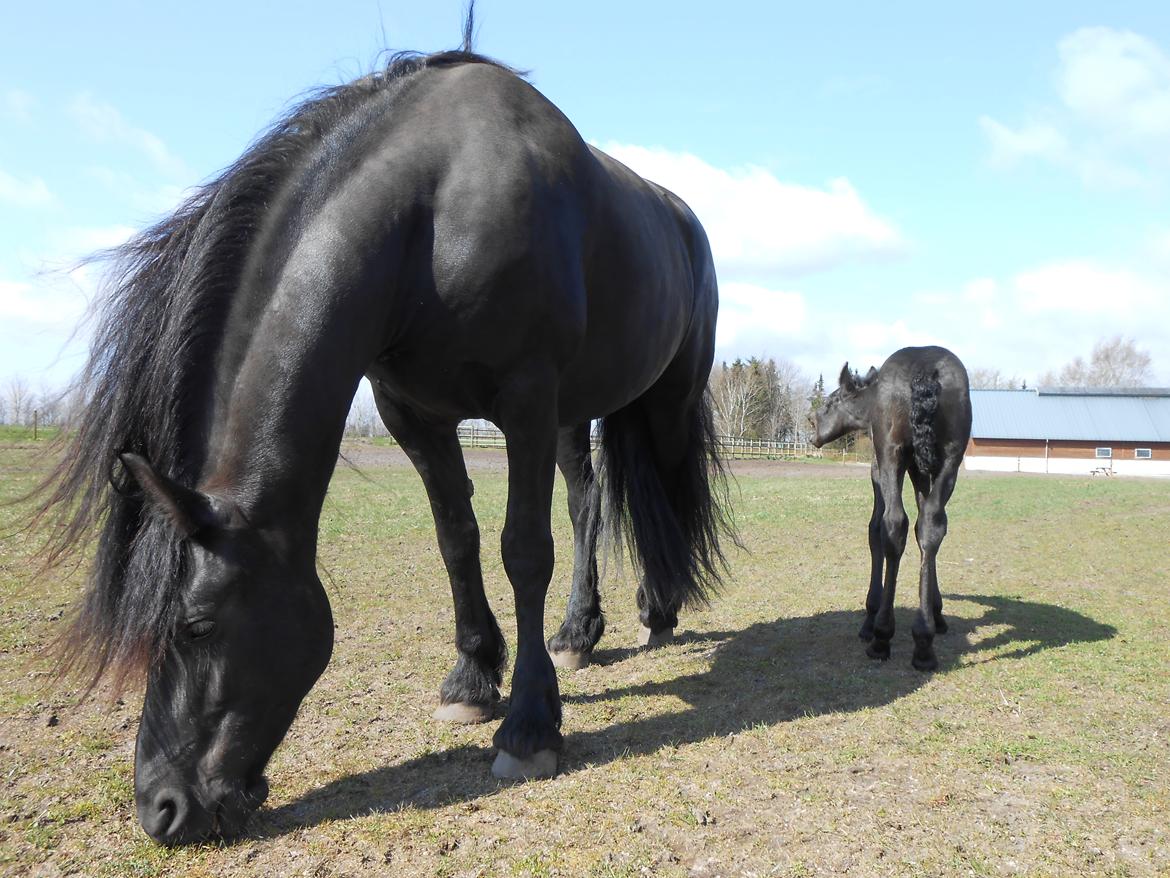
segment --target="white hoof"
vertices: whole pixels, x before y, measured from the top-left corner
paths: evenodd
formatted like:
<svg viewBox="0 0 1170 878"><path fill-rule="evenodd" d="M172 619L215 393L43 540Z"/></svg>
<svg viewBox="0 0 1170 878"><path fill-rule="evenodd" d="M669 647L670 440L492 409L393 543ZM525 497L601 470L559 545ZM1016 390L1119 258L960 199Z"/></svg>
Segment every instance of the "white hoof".
<svg viewBox="0 0 1170 878"><path fill-rule="evenodd" d="M433 715L436 720L461 724L473 724L487 722L493 718L494 712L492 705L453 702L440 705Z"/></svg>
<svg viewBox="0 0 1170 878"><path fill-rule="evenodd" d="M652 648L663 645L672 641L674 636L674 628L669 628L658 632L654 632L649 628L641 625L638 638L638 646Z"/></svg>
<svg viewBox="0 0 1170 878"><path fill-rule="evenodd" d="M500 750L492 766L492 773L497 779L506 780L551 778L557 774L558 757L556 751L546 749L535 753L529 758L525 760L518 759L504 750Z"/></svg>
<svg viewBox="0 0 1170 878"><path fill-rule="evenodd" d="M570 670L579 670L589 666L591 659L591 654L587 652L571 650L562 650L549 653L552 662L555 667Z"/></svg>

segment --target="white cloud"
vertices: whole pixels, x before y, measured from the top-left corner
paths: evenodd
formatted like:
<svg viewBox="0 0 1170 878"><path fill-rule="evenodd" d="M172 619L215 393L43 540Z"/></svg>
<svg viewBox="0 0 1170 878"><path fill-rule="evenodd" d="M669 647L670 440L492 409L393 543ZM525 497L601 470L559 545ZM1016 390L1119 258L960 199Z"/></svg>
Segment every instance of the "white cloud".
<svg viewBox="0 0 1170 878"><path fill-rule="evenodd" d="M111 143L129 147L143 154L161 171L173 177L188 179L191 174L185 163L170 151L161 138L146 130L130 124L114 106L98 100L89 93L81 93L68 105L70 113L85 135L100 143Z"/></svg>
<svg viewBox="0 0 1170 878"><path fill-rule="evenodd" d="M33 108L36 102L34 97L30 93L18 88L9 88L0 95L0 116L9 120L23 123L31 120Z"/></svg>
<svg viewBox="0 0 1170 878"><path fill-rule="evenodd" d="M892 223L873 212L846 178L837 178L821 189L783 182L762 168L751 167L729 170L718 168L693 155L610 142L602 148L643 176L669 189L683 198L699 217L709 237L720 278L754 280L793 276L855 262L885 258L903 253L907 247L900 233Z"/></svg>
<svg viewBox="0 0 1170 878"><path fill-rule="evenodd" d="M1170 59L1153 41L1132 32L1102 27L1083 28L1063 37L1058 47L1059 62L1053 77L1059 105L1045 110L1040 117L1014 127L985 115L978 120L990 147L989 163L998 168L1012 168L1027 160L1046 162L1076 174L1087 186L1106 189L1139 187L1165 172L1170 151Z"/></svg>
<svg viewBox="0 0 1170 878"><path fill-rule="evenodd" d="M1080 29L1064 38L1058 47L1061 61L1057 82L1058 91L1065 105L1081 119L1091 124L1112 138L1148 145L1170 145L1170 60L1155 43L1136 33L1101 27Z"/></svg>
<svg viewBox="0 0 1170 878"><path fill-rule="evenodd" d="M1066 261L1043 266L1017 275L1013 280L1015 302L1023 312L1032 314L1061 312L1089 316L1093 315L1115 319L1134 319L1158 306L1159 300L1170 296L1170 290L1129 270L1105 267L1088 261Z"/></svg>
<svg viewBox="0 0 1170 878"><path fill-rule="evenodd" d="M38 177L20 179L0 170L0 203L6 203L21 207L32 208L43 207L53 202L54 198L44 181Z"/></svg>
<svg viewBox="0 0 1170 878"><path fill-rule="evenodd" d="M743 349L762 338L786 341L804 334L807 330L808 309L802 293L776 290L750 284L729 282L720 284L720 309L716 340L718 349Z"/></svg>

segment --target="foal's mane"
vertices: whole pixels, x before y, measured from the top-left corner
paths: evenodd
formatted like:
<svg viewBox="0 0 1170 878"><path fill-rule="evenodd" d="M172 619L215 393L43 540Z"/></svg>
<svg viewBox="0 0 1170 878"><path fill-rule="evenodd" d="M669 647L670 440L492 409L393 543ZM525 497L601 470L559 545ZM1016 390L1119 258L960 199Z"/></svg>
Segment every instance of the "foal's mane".
<svg viewBox="0 0 1170 878"><path fill-rule="evenodd" d="M97 544L85 594L58 640L61 673L80 669L93 685L108 672L119 686L162 654L175 623L186 552L172 528L145 510L143 498L116 464L120 452L137 452L178 483L192 487L204 463L212 368L246 256L270 204L336 126L376 96L384 99L420 70L471 63L505 66L470 51L471 23L469 15L462 49L431 54L404 52L391 55L383 69L349 83L314 91L279 119L219 176L200 187L170 215L121 245L90 258L109 266L94 312L96 325L88 359L73 388L85 402L75 430L63 439L64 452L51 474L34 493L38 500L32 523L48 520L54 527L41 554L48 569L75 555L97 531Z"/></svg>

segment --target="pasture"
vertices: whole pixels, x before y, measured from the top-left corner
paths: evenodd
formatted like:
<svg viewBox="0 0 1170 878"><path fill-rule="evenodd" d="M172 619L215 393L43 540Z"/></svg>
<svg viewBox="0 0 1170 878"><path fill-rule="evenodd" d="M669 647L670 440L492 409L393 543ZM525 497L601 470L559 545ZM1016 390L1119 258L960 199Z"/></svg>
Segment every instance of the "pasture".
<svg viewBox="0 0 1170 878"><path fill-rule="evenodd" d="M676 643L648 653L632 650L637 628L631 572L608 563L602 587L608 630L587 670L560 673L565 739L561 773L552 781L500 784L490 774L492 724L459 728L431 720L440 683L455 658L451 599L421 482L396 450L347 443L343 450L361 469L339 465L325 505L319 561L338 625L333 659L268 768L272 795L237 843L166 850L147 840L133 812L132 766L139 693L78 704L76 690L52 688L38 656L80 585L79 572L34 581L29 536L12 534L16 511L0 509L0 873L6 875L433 875L456 876L1156 875L1170 869L1170 481L960 474L938 567L950 632L937 639L940 671L926 676L910 668L912 607L917 603L917 547L910 541L901 576L892 660L873 663L856 637L870 564L865 539L872 491L865 466L758 462L736 464L732 496L745 551L733 551L726 589L710 608L685 613ZM489 598L515 653L512 595L497 553L506 492L502 451L468 451ZM15 497L45 470L44 445L11 436L0 444L0 500ZM558 482L554 518L558 560L545 619L548 634L559 624L569 584L571 541L563 484Z"/></svg>

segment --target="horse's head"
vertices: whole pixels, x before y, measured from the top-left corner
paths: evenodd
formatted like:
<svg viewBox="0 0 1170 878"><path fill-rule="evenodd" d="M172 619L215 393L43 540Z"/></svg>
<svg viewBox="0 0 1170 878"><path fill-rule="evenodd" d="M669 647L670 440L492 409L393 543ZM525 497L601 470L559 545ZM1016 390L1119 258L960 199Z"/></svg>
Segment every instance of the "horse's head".
<svg viewBox="0 0 1170 878"><path fill-rule="evenodd" d="M286 536L252 525L237 505L222 497L186 488L156 472L144 458L127 454L121 458L142 490L150 513L164 518L183 541L188 558L178 597L176 627L149 673L136 750L135 791L138 816L145 831L158 842L176 844L237 834L268 793L263 769L292 722L299 705L326 666L332 650L333 626L328 600L315 571L311 538L296 544Z"/></svg>
<svg viewBox="0 0 1170 878"><path fill-rule="evenodd" d="M862 377L851 371L847 362L841 371L838 388L827 397L822 406L813 412L811 420L816 434L812 443L817 449L847 433L868 427L868 412L864 392L879 374L872 366L866 376Z"/></svg>

